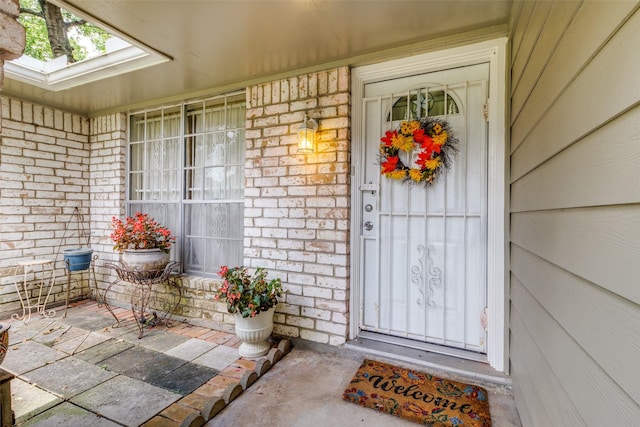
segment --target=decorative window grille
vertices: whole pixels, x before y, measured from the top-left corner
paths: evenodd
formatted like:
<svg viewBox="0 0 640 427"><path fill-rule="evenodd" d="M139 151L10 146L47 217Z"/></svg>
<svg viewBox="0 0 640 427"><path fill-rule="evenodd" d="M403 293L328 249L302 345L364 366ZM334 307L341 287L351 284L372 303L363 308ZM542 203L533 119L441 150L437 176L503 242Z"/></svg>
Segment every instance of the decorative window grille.
<svg viewBox="0 0 640 427"><path fill-rule="evenodd" d="M245 124L246 105L244 91L196 101L132 113L129 118L127 215L131 215L138 211L147 213L172 230L178 239L172 250L172 260L181 261L185 273L213 277L221 265L241 265L243 260L243 235Z"/></svg>

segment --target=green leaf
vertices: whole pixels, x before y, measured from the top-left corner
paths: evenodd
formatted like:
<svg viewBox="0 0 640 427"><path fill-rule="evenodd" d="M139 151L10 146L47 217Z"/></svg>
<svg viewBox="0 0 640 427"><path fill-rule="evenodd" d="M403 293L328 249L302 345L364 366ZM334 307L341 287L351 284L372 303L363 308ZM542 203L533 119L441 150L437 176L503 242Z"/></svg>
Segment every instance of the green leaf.
<svg viewBox="0 0 640 427"><path fill-rule="evenodd" d="M46 20L41 17L28 12L21 12L18 19L25 29L26 33L26 40L24 54L30 57L44 61L54 59L49 40L48 27ZM73 56L76 62L87 58L90 53L86 45L90 45L93 51L98 52L92 56L95 56L106 53L105 43L110 36L106 31L89 23L85 23L74 27L70 27L67 31L66 36L73 49ZM20 4L21 8L33 11L38 13L42 13L38 0L20 0ZM61 9L63 20L67 23L77 21L83 20L63 9Z"/></svg>

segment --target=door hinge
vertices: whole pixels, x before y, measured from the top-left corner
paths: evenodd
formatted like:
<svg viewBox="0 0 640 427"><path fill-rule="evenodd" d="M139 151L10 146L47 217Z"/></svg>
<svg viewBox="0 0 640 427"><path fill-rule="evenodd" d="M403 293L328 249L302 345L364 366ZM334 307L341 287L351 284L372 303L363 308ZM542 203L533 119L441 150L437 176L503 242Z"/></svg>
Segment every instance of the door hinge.
<svg viewBox="0 0 640 427"><path fill-rule="evenodd" d="M489 98L486 98L483 107L483 116L485 121L488 122L489 122Z"/></svg>
<svg viewBox="0 0 640 427"><path fill-rule="evenodd" d="M482 328L486 331L488 327L488 307L485 307L482 312L481 315L481 320L480 318Z"/></svg>

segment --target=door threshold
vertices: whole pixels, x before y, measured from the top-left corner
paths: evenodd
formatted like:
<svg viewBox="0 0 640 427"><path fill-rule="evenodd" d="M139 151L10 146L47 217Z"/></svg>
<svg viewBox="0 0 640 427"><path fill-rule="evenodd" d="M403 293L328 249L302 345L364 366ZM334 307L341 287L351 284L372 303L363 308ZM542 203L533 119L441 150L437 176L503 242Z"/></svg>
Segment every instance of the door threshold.
<svg viewBox="0 0 640 427"><path fill-rule="evenodd" d="M423 342L407 338L368 331L361 331L358 337L371 340L415 349L433 353L442 354L459 358L482 362L487 362L487 358L485 354L463 349Z"/></svg>
<svg viewBox="0 0 640 427"><path fill-rule="evenodd" d="M411 365L449 373L463 381L473 380L496 385L511 386L511 379L505 374L494 369L485 361L473 360L448 354L442 354L397 343L383 342L381 337L377 334L361 332L360 336L344 344L344 348L383 358L404 362Z"/></svg>

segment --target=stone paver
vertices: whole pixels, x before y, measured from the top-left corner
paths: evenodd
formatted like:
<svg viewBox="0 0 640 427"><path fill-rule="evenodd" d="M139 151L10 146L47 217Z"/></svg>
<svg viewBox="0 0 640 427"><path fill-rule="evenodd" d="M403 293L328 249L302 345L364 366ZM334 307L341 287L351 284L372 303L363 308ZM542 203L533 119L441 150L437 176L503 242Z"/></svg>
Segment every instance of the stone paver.
<svg viewBox="0 0 640 427"><path fill-rule="evenodd" d="M133 347L133 344L115 339L110 339L87 349L76 353L75 356L80 359L90 363L98 364L103 361L115 355Z"/></svg>
<svg viewBox="0 0 640 427"><path fill-rule="evenodd" d="M56 321L51 324L46 328L30 339L36 342L46 345L50 347L60 340L65 333L71 329L71 326Z"/></svg>
<svg viewBox="0 0 640 427"><path fill-rule="evenodd" d="M138 333L137 331L133 334L122 337L130 342L145 348L161 352L167 352L177 346L189 340L188 337L158 329L144 330L143 339L138 339Z"/></svg>
<svg viewBox="0 0 640 427"><path fill-rule="evenodd" d="M145 422L182 397L180 394L174 393L125 376L119 375L71 399L71 402L94 413L128 426L137 426Z"/></svg>
<svg viewBox="0 0 640 427"><path fill-rule="evenodd" d="M127 322L122 322L118 325L109 326L101 329L99 331L110 337L110 338L124 340L124 337L131 336L132 338L134 333L136 334L135 337L137 338L138 331L137 327L135 323ZM133 339L130 340L133 341Z"/></svg>
<svg viewBox="0 0 640 427"><path fill-rule="evenodd" d="M221 345L227 343L235 337L232 334L219 331L212 331L212 333L206 334L198 338L206 341Z"/></svg>
<svg viewBox="0 0 640 427"><path fill-rule="evenodd" d="M125 370L123 374L131 378L139 379L151 384L154 384L181 367L187 362L183 360L162 354L156 352L157 356L147 362L140 363L134 366L130 369Z"/></svg>
<svg viewBox="0 0 640 427"><path fill-rule="evenodd" d="M84 334L75 337L65 341L59 342L53 345L53 348L59 351L63 351L68 354L75 354L99 344L109 339L109 338L98 332L94 332L84 331Z"/></svg>
<svg viewBox="0 0 640 427"><path fill-rule="evenodd" d="M95 312L91 312L83 309L84 313L79 313L69 310L66 318L60 320L62 322L80 328L93 331L113 326L116 322L114 318L109 314L103 314Z"/></svg>
<svg viewBox="0 0 640 427"><path fill-rule="evenodd" d="M67 354L63 353L44 345L31 341L25 341L11 346L7 353L2 365L5 370L16 375L20 375L60 359L67 357Z"/></svg>
<svg viewBox="0 0 640 427"><path fill-rule="evenodd" d="M78 348L87 338L90 334L90 332L79 328L71 327L66 333L52 344L51 347L59 351L64 352L68 354L73 354Z"/></svg>
<svg viewBox="0 0 640 427"><path fill-rule="evenodd" d="M196 338L191 338L167 351L166 354L186 360L191 361L201 356L205 353L217 346L216 344Z"/></svg>
<svg viewBox="0 0 640 427"><path fill-rule="evenodd" d="M41 426L52 427L69 427L73 426L100 427L120 427L120 425L86 410L67 402L65 402L25 422L21 427Z"/></svg>
<svg viewBox="0 0 640 427"><path fill-rule="evenodd" d="M110 339L111 338L103 333L92 331L75 351L73 354L84 351L97 345Z"/></svg>
<svg viewBox="0 0 640 427"><path fill-rule="evenodd" d="M111 371L122 373L129 370L135 370L137 366L148 367L152 367L151 361L157 357L159 353L143 348L136 346L132 346L110 357L100 361L100 365Z"/></svg>
<svg viewBox="0 0 640 427"><path fill-rule="evenodd" d="M21 321L12 321L9 337L9 344L12 345L30 339L52 324L56 320L49 318L35 318L26 324Z"/></svg>
<svg viewBox="0 0 640 427"><path fill-rule="evenodd" d="M192 363L186 362L182 366L163 376L154 378L148 377L146 381L149 383L173 392L178 393L184 396L192 392L218 374L214 369Z"/></svg>
<svg viewBox="0 0 640 427"><path fill-rule="evenodd" d="M236 348L219 345L201 356L193 360L193 362L199 364L210 367L217 370L221 370L239 358L238 351Z"/></svg>
<svg viewBox="0 0 640 427"><path fill-rule="evenodd" d="M33 417L35 415L61 403L63 400L53 394L41 389L18 378L16 378L11 381L12 407L15 417L16 424Z"/></svg>
<svg viewBox="0 0 640 427"><path fill-rule="evenodd" d="M93 387L113 377L118 374L100 368L95 365L70 356L27 373L24 376L25 379L34 384L67 400L72 397Z"/></svg>
<svg viewBox="0 0 640 427"><path fill-rule="evenodd" d="M59 309L56 318L35 318L28 323L12 320L12 343L2 368L18 376L12 383L12 397L15 413L22 425L104 427L116 425L153 427L158 426L202 425L208 418L213 417L239 394L258 379L258 362L238 357L239 340L233 334L178 322L168 329L166 325L145 329L143 338L138 340L138 329L129 310L121 308L114 309L120 320L118 328L104 307L99 307L95 302L85 301L71 304L66 320L62 318ZM270 366L270 361L261 359Z"/></svg>

